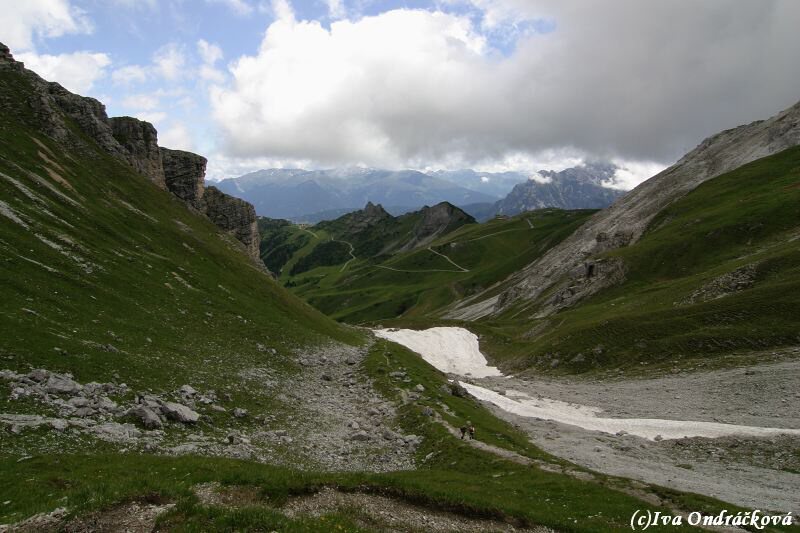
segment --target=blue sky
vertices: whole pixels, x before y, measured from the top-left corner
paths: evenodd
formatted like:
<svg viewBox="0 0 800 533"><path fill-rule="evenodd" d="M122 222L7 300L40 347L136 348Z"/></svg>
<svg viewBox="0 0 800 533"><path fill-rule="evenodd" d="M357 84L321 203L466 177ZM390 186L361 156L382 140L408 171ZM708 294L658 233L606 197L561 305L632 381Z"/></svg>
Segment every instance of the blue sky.
<svg viewBox="0 0 800 533"><path fill-rule="evenodd" d="M795 59L800 43L793 23L800 19L800 2L789 0L706 0L702 2L622 0L406 0L1 0L0 39L32 69L78 93L93 96L106 103L110 115L133 115L156 124L161 145L197 151L208 157L211 180L270 166L327 167L353 165L427 169L471 167L488 171L558 169L589 159L608 159L622 165L617 185L631 186L664 167L714 131L771 115L800 98L800 67Z"/></svg>

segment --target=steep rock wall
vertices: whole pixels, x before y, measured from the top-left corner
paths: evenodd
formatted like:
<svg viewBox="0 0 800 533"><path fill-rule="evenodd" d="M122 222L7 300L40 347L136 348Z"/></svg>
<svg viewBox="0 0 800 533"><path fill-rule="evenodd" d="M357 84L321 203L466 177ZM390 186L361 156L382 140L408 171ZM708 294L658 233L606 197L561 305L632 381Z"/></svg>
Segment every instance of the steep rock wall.
<svg viewBox="0 0 800 533"><path fill-rule="evenodd" d="M224 231L228 232L245 245L248 255L259 261L259 245L260 241L255 210L252 204L224 193L215 187L210 186L205 189L204 202L206 216L216 225Z"/></svg>
<svg viewBox="0 0 800 533"><path fill-rule="evenodd" d="M203 211L203 198L205 189L204 182L207 160L202 156L189 152L164 148L160 148L160 152L167 189L174 195L199 211Z"/></svg>
<svg viewBox="0 0 800 533"><path fill-rule="evenodd" d="M109 120L114 138L126 151L125 158L132 167L145 176L162 189L166 189L164 172L161 154L158 146L156 129L150 123L130 117L114 117Z"/></svg>

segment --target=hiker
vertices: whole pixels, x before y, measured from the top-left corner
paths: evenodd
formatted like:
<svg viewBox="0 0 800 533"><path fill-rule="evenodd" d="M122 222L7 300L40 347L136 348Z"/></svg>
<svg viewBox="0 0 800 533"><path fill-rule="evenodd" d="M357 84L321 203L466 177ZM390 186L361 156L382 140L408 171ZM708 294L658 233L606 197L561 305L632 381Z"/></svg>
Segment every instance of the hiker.
<svg viewBox="0 0 800 533"><path fill-rule="evenodd" d="M470 440L474 440L475 436L475 429L474 425L470 425L468 429L470 438Z"/></svg>
<svg viewBox="0 0 800 533"><path fill-rule="evenodd" d="M467 434L468 428L467 426L463 426L460 428L461 434L461 439L463 440Z"/></svg>

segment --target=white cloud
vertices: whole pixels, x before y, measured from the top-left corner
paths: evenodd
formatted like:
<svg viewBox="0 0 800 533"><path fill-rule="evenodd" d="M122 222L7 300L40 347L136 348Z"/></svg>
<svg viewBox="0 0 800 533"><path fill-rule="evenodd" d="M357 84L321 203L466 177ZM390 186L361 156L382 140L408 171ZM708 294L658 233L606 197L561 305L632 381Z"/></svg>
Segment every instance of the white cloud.
<svg viewBox="0 0 800 533"><path fill-rule="evenodd" d="M203 63L200 67L199 71L199 75L201 79L215 83L222 83L225 78L225 74L214 66L223 58L223 52L219 46L208 42L203 39L197 40L197 49Z"/></svg>
<svg viewBox="0 0 800 533"><path fill-rule="evenodd" d="M470 0L484 14L480 24L475 26L472 16L399 9L360 19L331 23L330 30L315 22L298 21L286 0L272 0L276 20L268 28L257 54L240 58L232 66L230 83L211 92L214 115L226 140L227 155L239 157L307 158L322 163L416 168L447 163L484 167L503 165L516 159L532 171L553 166L530 166L546 153L563 151L561 160L618 158L626 161L671 161L715 131L770 115L798 99L800 68L794 55L800 44L794 21L800 20L800 1L768 0L744 4L737 0L564 2L555 0ZM519 21L554 20L555 32L523 34L511 49L494 50L485 28Z"/></svg>
<svg viewBox="0 0 800 533"><path fill-rule="evenodd" d="M657 174L666 168L666 165L654 162L644 161L632 161L614 160L613 163L618 167L612 180L603 183L602 185L609 188L625 190L630 190L651 177Z"/></svg>
<svg viewBox="0 0 800 533"><path fill-rule="evenodd" d="M249 3L244 0L206 0L207 3L220 4L224 5L230 9L236 14L241 16L250 15L253 11L253 7Z"/></svg>
<svg viewBox="0 0 800 533"><path fill-rule="evenodd" d="M162 131L158 131L159 141L159 145L167 148L191 151L194 149L194 143L190 132L186 125L182 122L175 122Z"/></svg>
<svg viewBox="0 0 800 533"><path fill-rule="evenodd" d="M328 14L331 19L337 20L346 17L346 11L343 0L323 0L327 6L328 10Z"/></svg>
<svg viewBox="0 0 800 533"><path fill-rule="evenodd" d="M199 71L199 75L201 79L215 83L220 83L224 82L225 78L225 74L220 70L216 68L212 67L208 65L202 65Z"/></svg>
<svg viewBox="0 0 800 533"><path fill-rule="evenodd" d="M170 43L159 48L155 53L153 57L153 61L156 72L169 81L174 81L184 76L186 63L186 58L182 47L174 43Z"/></svg>
<svg viewBox="0 0 800 533"><path fill-rule="evenodd" d="M115 84L126 85L145 82L147 78L147 69L144 67L136 65L128 65L130 66L121 67L113 71L111 75L112 80Z"/></svg>
<svg viewBox="0 0 800 533"><path fill-rule="evenodd" d="M541 184L547 184L553 182L552 177L546 176L538 172L529 176L528 180Z"/></svg>
<svg viewBox="0 0 800 533"><path fill-rule="evenodd" d="M293 22L295 18L294 10L289 0L271 0L270 7L274 17L280 21L289 22Z"/></svg>
<svg viewBox="0 0 800 533"><path fill-rule="evenodd" d="M40 39L57 37L69 34L83 34L92 32L92 24L82 11L72 6L68 0L11 0L2 3L2 16L0 16L0 34L2 41L16 53L35 50L35 40Z"/></svg>
<svg viewBox="0 0 800 533"><path fill-rule="evenodd" d="M41 55L31 52L16 54L18 59L26 63L26 67L36 72L45 79L58 82L70 91L83 94L91 90L95 82L105 75L105 68L111 64L110 58L106 54L81 51L57 55Z"/></svg>
<svg viewBox="0 0 800 533"><path fill-rule="evenodd" d="M160 101L157 95L152 93L143 94L134 94L126 96L122 101L122 105L130 109L141 110L152 110L159 106Z"/></svg>
<svg viewBox="0 0 800 533"><path fill-rule="evenodd" d="M137 112L132 115L138 119L149 122L155 125L164 121L168 118L165 112L158 111L154 111L150 112ZM161 142L161 139L158 141Z"/></svg>
<svg viewBox="0 0 800 533"><path fill-rule="evenodd" d="M485 176L484 176L480 178L480 179L482 183L488 183L492 180L489 177Z"/></svg>
<svg viewBox="0 0 800 533"><path fill-rule="evenodd" d="M198 51L204 63L212 65L222 59L223 53L221 49L218 45L210 43L203 39L197 41Z"/></svg>

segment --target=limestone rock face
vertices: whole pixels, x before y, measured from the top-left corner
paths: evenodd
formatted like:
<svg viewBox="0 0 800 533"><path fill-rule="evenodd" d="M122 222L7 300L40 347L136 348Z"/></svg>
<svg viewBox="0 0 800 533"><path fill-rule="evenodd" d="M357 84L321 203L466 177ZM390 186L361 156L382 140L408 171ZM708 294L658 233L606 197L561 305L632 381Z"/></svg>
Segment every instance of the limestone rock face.
<svg viewBox="0 0 800 533"><path fill-rule="evenodd" d="M256 213L252 204L219 191L216 187L210 186L205 189L204 199L206 216L217 226L230 234L243 243L249 255L257 261L259 257L259 246L260 240L257 225Z"/></svg>
<svg viewBox="0 0 800 533"><path fill-rule="evenodd" d="M127 162L128 158L126 151L117 141L114 137L104 105L94 98L79 96L68 91L58 83L51 82L46 84L48 92L60 110L75 121L84 132L93 139L107 152Z"/></svg>
<svg viewBox="0 0 800 533"><path fill-rule="evenodd" d="M157 133L152 124L132 117L114 117L109 120L114 138L127 152L125 157L129 164L142 174L146 176L154 183L162 189L166 189L164 169L162 163L162 157L157 142Z"/></svg>
<svg viewBox="0 0 800 533"><path fill-rule="evenodd" d="M204 181L207 162L206 158L190 152L160 148L161 157L166 187L170 192L196 209L203 211L203 199L205 190Z"/></svg>

